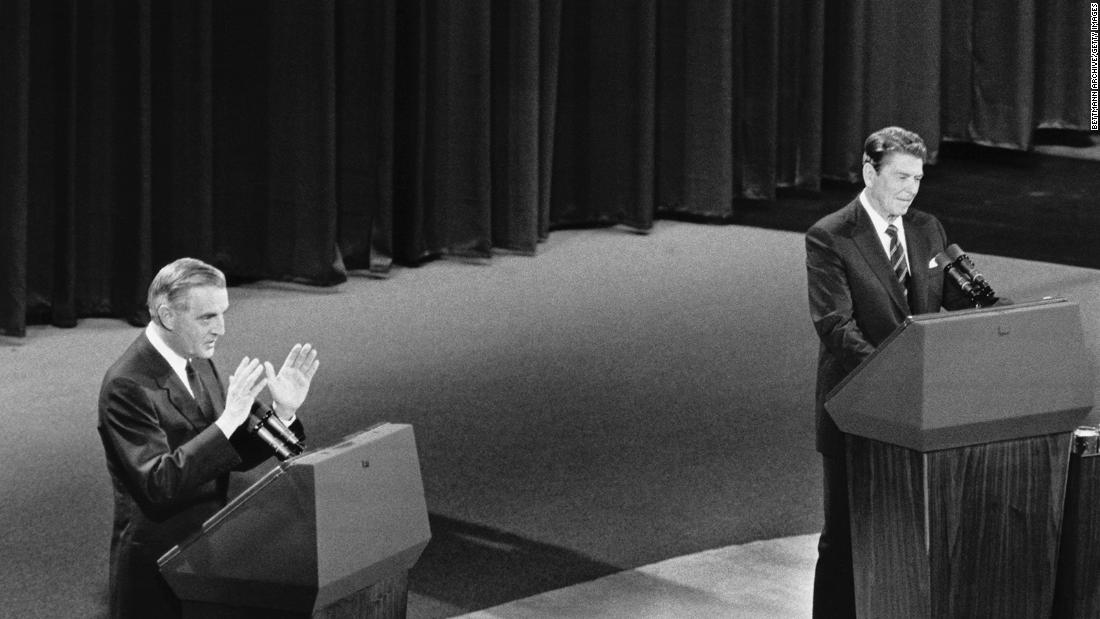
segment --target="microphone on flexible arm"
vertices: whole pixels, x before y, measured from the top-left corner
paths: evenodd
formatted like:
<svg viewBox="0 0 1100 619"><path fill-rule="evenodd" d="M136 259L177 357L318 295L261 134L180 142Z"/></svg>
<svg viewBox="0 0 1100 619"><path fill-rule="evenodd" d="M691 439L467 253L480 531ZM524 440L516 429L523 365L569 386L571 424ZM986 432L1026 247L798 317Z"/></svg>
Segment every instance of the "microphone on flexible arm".
<svg viewBox="0 0 1100 619"><path fill-rule="evenodd" d="M247 422L248 431L253 433L270 446L279 460L286 460L303 452L305 447L295 434L270 409L261 417L254 412L249 414Z"/></svg>
<svg viewBox="0 0 1100 619"><path fill-rule="evenodd" d="M989 283L977 269L975 264L965 252L956 244L951 244L944 251L934 255L934 260L959 286L977 308L994 305L998 299Z"/></svg>

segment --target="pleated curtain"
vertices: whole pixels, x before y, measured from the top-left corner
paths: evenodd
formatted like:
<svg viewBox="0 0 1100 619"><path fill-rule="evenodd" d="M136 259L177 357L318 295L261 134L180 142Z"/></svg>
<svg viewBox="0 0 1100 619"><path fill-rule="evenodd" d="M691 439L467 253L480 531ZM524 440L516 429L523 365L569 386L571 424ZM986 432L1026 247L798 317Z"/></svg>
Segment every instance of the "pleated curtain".
<svg viewBox="0 0 1100 619"><path fill-rule="evenodd" d="M771 201L783 187L815 191L823 178L854 178L864 135L890 123L921 132L935 152L943 138L1027 149L1037 127L1087 127L1087 4L1061 0L1049 11L1032 0L1008 5L990 0L890 3L867 0L462 0L169 0L0 0L0 334L23 336L30 321L70 326L85 316L114 316L141 323L147 282L161 265L185 254L215 263L236 282L262 278L330 285L344 281L350 269L384 276L395 267L452 255L489 259L497 251L533 254L554 228L618 224L645 231L662 215L727 221L745 201Z"/></svg>

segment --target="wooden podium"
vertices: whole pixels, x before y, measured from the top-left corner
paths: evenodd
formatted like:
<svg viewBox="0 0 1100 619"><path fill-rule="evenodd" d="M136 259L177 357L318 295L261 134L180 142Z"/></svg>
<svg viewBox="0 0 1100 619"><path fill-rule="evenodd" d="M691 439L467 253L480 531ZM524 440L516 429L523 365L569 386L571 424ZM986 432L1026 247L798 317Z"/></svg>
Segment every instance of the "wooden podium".
<svg viewBox="0 0 1100 619"><path fill-rule="evenodd" d="M184 617L289 619L296 618L405 617L408 572L431 538L415 442L411 425L381 424L324 449L309 452L280 464L208 520L201 531L163 555L158 562L163 575L182 602Z"/></svg>
<svg viewBox="0 0 1100 619"><path fill-rule="evenodd" d="M1060 619L1094 619L1100 616L1100 508L1100 454L1094 449L1082 449L1079 443L1070 458L1069 474L1061 541L1053 617Z"/></svg>
<svg viewBox="0 0 1100 619"><path fill-rule="evenodd" d="M857 614L863 618L896 617L961 618L966 617L1033 618L1051 615L1071 434L1094 404L1091 364L1084 346L1079 306L1059 298L1032 303L911 317L831 393L825 406L841 430L849 434L847 456Z"/></svg>

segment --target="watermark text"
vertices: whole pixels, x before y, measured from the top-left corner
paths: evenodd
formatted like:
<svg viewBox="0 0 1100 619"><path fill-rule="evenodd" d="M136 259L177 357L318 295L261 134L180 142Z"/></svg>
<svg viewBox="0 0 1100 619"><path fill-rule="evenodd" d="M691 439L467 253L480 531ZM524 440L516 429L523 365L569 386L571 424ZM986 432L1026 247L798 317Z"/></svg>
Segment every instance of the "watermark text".
<svg viewBox="0 0 1100 619"><path fill-rule="evenodd" d="M1090 17L1089 39L1090 69L1090 130L1095 131L1100 130L1100 74L1098 74L1098 68L1100 57L1100 3L1091 2L1089 7Z"/></svg>

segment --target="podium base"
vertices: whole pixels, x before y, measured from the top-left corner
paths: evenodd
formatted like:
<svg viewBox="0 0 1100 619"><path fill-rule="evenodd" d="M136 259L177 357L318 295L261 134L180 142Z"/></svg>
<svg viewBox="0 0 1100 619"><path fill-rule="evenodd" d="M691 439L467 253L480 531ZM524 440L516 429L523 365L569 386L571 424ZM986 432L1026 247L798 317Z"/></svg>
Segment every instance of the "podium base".
<svg viewBox="0 0 1100 619"><path fill-rule="evenodd" d="M1054 596L1054 584L1070 450L1071 432L928 452L921 452L849 434L847 456L857 613L859 617L991 617L1031 619L1050 615Z"/></svg>
<svg viewBox="0 0 1100 619"><path fill-rule="evenodd" d="M1064 519L1053 617L1069 619L1091 619L1100 616L1100 515L1096 508L1100 501L1100 456L1073 454L1071 458Z"/></svg>
<svg viewBox="0 0 1100 619"><path fill-rule="evenodd" d="M264 608L249 608L205 602L182 600L182 619L405 619L407 610L408 578L406 572L381 581L314 612L299 612L283 611Z"/></svg>

